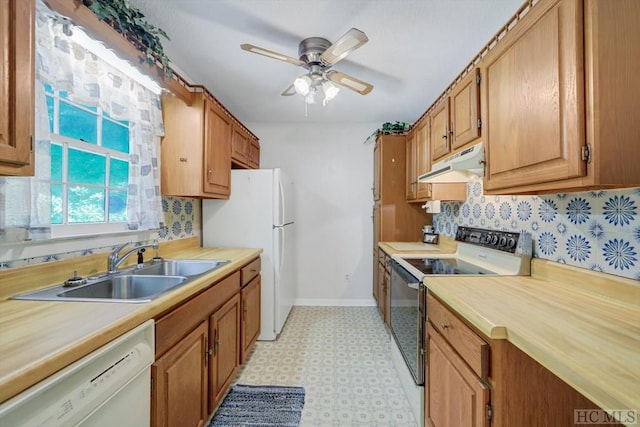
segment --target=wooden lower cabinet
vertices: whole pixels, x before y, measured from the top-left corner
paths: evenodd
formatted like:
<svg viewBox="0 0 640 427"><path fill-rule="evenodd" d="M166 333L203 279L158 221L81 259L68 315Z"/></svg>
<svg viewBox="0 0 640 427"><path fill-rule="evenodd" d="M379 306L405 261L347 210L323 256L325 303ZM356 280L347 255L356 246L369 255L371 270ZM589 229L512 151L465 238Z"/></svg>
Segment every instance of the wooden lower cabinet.
<svg viewBox="0 0 640 427"><path fill-rule="evenodd" d="M208 418L207 395L208 390L207 371L207 339L208 335L207 322L202 322L191 332L175 345L152 365L152 396L151 425L157 427L202 427Z"/></svg>
<svg viewBox="0 0 640 427"><path fill-rule="evenodd" d="M377 273L375 275L376 282L374 284L374 296L380 315L387 326L390 326L390 304L391 300L390 289L390 256L381 249L378 249Z"/></svg>
<svg viewBox="0 0 640 427"><path fill-rule="evenodd" d="M261 325L261 277L257 276L247 285L242 289L241 294L242 320L241 318L241 363L244 363L251 349L260 333Z"/></svg>
<svg viewBox="0 0 640 427"><path fill-rule="evenodd" d="M540 427L561 427L574 425L575 410L587 410L600 409L595 404L506 339L485 339L477 333L459 316L434 297L432 293L427 294L427 346L424 426L439 427L475 427L480 426L505 427L517 426ZM609 423L605 425L622 425Z"/></svg>
<svg viewBox="0 0 640 427"><path fill-rule="evenodd" d="M222 399L240 368L242 352L249 354L260 329L260 258L256 258L223 279L211 284L209 288L185 302L181 303L157 319L155 332L156 360L152 367L152 390L151 427L190 427L203 426Z"/></svg>
<svg viewBox="0 0 640 427"><path fill-rule="evenodd" d="M425 394L428 400L425 404L425 425L438 427L455 426L489 426L489 419L486 415L486 407L489 402L490 392L488 386L481 381L456 352L432 326L428 324L428 339L427 343L428 363L428 388L429 392Z"/></svg>
<svg viewBox="0 0 640 427"><path fill-rule="evenodd" d="M240 296L237 294L209 317L209 353L211 358L209 365L209 407L212 412L221 399L234 378L239 368L240 352Z"/></svg>

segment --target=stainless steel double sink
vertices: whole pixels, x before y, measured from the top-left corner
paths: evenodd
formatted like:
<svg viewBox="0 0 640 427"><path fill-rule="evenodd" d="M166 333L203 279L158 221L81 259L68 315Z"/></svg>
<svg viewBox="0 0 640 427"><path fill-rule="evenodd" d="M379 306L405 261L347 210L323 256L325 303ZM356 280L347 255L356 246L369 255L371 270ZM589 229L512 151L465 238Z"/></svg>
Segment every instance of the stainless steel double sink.
<svg viewBox="0 0 640 427"><path fill-rule="evenodd" d="M124 302L135 303L148 302L171 290L175 289L192 281L200 275L211 272L231 262L227 260L199 260L177 259L164 259L138 267L125 269L117 273L88 279L86 283L73 287L66 286L62 284L14 296L13 299L33 300L62 301Z"/></svg>

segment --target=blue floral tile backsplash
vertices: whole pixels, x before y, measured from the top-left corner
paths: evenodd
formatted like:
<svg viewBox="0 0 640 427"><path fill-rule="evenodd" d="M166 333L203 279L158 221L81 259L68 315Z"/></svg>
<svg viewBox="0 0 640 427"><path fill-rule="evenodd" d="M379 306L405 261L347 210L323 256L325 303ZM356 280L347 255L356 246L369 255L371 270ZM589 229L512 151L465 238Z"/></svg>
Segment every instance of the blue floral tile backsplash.
<svg viewBox="0 0 640 427"><path fill-rule="evenodd" d="M164 196L162 199L162 207L164 215L165 225L163 229L160 229L158 233L159 241L167 241L194 236L200 236L201 232L200 226L201 222L201 201L198 199Z"/></svg>
<svg viewBox="0 0 640 427"><path fill-rule="evenodd" d="M620 190L553 194L537 196L498 196L484 195L481 181L467 183L467 200L463 202L442 203L441 213L432 215L436 232L451 237L455 236L457 225L513 231L526 231L532 234L534 256L557 262L634 279L640 281L640 187Z"/></svg>

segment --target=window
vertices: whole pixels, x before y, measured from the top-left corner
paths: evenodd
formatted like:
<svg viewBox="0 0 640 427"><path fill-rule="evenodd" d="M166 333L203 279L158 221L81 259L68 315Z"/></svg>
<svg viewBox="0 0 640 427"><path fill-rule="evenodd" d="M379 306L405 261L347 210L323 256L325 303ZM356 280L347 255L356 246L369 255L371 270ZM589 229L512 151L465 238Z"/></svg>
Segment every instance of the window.
<svg viewBox="0 0 640 427"><path fill-rule="evenodd" d="M112 119L109 115L98 107L90 107L71 101L65 91L58 91L46 83L45 90L51 135L51 223L55 226L70 226L84 224L112 224L108 228L123 229L126 221L126 210L129 167L128 157L129 151L129 122Z"/></svg>

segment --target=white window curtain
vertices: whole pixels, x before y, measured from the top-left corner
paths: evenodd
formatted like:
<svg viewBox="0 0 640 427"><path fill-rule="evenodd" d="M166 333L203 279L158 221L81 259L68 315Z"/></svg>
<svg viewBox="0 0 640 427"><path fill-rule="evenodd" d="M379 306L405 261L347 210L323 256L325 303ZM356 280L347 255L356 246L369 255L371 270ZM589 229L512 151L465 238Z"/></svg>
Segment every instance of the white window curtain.
<svg viewBox="0 0 640 427"><path fill-rule="evenodd" d="M50 158L49 124L48 113L44 89L41 84L36 84L35 117L35 146L34 156L37 167L33 177L0 177L0 243L15 243L36 240L45 240L51 238L51 223Z"/></svg>
<svg viewBox="0 0 640 427"><path fill-rule="evenodd" d="M41 125L36 131L36 138L45 142L48 150L48 122L46 101L41 89L43 83L49 83L58 90L68 91L70 98L76 102L91 106L98 106L116 120L125 120L130 122L130 164L127 209L127 225L130 230L158 229L163 226L158 158L160 138L164 133L160 97L77 43L68 31L68 25L63 25L39 9L36 18L37 87L40 92L36 112L41 114L37 121ZM3 216L0 220L0 236L23 236L22 240L50 237L50 231L42 232L36 238L32 230L50 230L50 191L38 187L37 183L50 178L45 174L50 174L50 158L47 153L37 153L41 156L35 160L38 174L35 178L3 178L0 182L0 190L3 197L0 201ZM27 194L35 192L30 200L23 200L15 210L10 194ZM73 28L70 33L80 30Z"/></svg>

